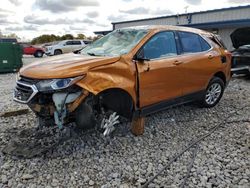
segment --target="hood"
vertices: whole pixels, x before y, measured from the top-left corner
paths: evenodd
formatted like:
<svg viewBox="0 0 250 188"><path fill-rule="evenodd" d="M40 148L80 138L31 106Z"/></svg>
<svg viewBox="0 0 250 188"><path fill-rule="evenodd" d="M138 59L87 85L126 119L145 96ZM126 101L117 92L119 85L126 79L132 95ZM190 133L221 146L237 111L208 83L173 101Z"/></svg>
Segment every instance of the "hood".
<svg viewBox="0 0 250 188"><path fill-rule="evenodd" d="M62 78L73 77L85 74L90 69L99 66L116 62L121 58L119 57L98 57L78 54L68 53L70 54L65 54L51 57L40 60L23 67L20 71L20 75L31 78L39 79L43 79Z"/></svg>
<svg viewBox="0 0 250 188"><path fill-rule="evenodd" d="M250 34L250 27L245 27L247 28L240 28L235 30L230 36L232 41L233 47L237 49L241 46L245 45L249 45L250 43L250 37L249 32Z"/></svg>

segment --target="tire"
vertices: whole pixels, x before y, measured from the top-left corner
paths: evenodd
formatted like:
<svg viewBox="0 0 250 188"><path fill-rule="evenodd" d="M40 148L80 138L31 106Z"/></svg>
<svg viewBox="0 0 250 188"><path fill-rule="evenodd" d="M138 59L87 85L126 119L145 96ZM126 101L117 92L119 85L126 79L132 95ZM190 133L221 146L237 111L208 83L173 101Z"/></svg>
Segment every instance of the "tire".
<svg viewBox="0 0 250 188"><path fill-rule="evenodd" d="M86 100L79 105L75 112L75 122L78 129L85 130L90 129L95 127L96 123L96 122L92 106L87 103L86 101L88 101L88 97Z"/></svg>
<svg viewBox="0 0 250 188"><path fill-rule="evenodd" d="M45 54L41 51L36 51L34 55L34 56L39 58L43 57L43 54Z"/></svg>
<svg viewBox="0 0 250 188"><path fill-rule="evenodd" d="M62 51L58 49L54 51L54 55L58 55L62 54Z"/></svg>
<svg viewBox="0 0 250 188"><path fill-rule="evenodd" d="M220 100L223 94L225 87L225 85L222 79L218 77L213 77L210 81L208 85L205 93L202 98L200 102L202 107L210 108L215 106Z"/></svg>

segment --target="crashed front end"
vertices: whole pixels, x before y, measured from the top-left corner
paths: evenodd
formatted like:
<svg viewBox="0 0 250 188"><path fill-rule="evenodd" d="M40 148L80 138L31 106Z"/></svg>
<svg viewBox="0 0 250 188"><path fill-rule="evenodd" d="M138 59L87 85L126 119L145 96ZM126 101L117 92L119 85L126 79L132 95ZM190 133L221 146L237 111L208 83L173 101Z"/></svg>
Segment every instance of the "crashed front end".
<svg viewBox="0 0 250 188"><path fill-rule="evenodd" d="M85 78L84 76L80 76L72 78L56 79L33 79L18 75L16 85L14 92L14 100L19 103L26 104L35 112L38 117L42 119L52 123L58 125L59 128L62 128L64 124L68 123L74 120L74 113L73 113L78 106L84 99L88 95L87 91L76 85L75 83Z"/></svg>

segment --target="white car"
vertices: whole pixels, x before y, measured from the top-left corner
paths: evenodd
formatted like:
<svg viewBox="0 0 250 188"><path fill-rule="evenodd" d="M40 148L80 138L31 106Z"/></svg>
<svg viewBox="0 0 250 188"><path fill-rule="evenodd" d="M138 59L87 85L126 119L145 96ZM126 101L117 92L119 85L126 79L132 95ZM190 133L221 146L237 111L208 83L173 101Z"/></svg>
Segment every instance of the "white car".
<svg viewBox="0 0 250 188"><path fill-rule="evenodd" d="M80 49L86 46L89 42L90 41L78 40L65 40L58 42L53 44L53 45L45 47L45 54L48 55L59 55L59 54L72 52L76 50Z"/></svg>

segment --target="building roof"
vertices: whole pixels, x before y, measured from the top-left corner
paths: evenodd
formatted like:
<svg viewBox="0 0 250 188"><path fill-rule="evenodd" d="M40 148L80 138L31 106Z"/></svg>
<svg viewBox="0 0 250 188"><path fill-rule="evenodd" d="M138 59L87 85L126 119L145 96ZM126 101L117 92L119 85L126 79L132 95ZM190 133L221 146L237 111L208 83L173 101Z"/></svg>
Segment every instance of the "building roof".
<svg viewBox="0 0 250 188"><path fill-rule="evenodd" d="M192 14L192 15L197 14L209 13L216 12L231 10L247 8L250 8L250 5L246 5L244 6L230 7L218 9L216 9L204 11L193 12L180 14L171 15L156 17L147 18L143 19L131 20L127 21L113 22L112 21L113 26L114 24L127 23L139 21L143 21L159 19L164 18L169 18L179 16L186 16Z"/></svg>

